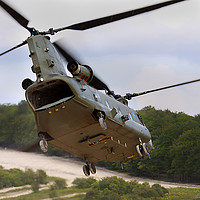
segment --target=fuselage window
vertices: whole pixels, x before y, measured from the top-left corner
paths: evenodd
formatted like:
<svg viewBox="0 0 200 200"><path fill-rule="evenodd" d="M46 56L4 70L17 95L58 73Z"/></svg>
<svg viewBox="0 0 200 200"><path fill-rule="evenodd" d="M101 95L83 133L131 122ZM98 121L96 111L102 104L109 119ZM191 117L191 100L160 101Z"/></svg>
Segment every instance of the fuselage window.
<svg viewBox="0 0 200 200"><path fill-rule="evenodd" d="M133 120L135 117L135 113L133 112L131 113Z"/></svg>
<svg viewBox="0 0 200 200"><path fill-rule="evenodd" d="M137 113L138 118L140 121L143 126L144 124L142 118L142 116L141 116Z"/></svg>
<svg viewBox="0 0 200 200"><path fill-rule="evenodd" d="M106 104L109 109L111 109L110 105L109 105L108 101L105 101Z"/></svg>
<svg viewBox="0 0 200 200"><path fill-rule="evenodd" d="M129 119L132 120L133 120L133 118L130 112L129 115Z"/></svg>
<svg viewBox="0 0 200 200"><path fill-rule="evenodd" d="M119 107L117 107L118 112L121 116L122 115L121 111Z"/></svg>

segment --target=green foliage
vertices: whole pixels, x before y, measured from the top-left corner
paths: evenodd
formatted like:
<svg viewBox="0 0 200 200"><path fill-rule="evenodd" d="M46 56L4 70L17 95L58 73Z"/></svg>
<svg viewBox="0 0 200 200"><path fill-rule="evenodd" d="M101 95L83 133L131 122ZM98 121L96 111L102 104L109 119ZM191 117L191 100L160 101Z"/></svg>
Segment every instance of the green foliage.
<svg viewBox="0 0 200 200"><path fill-rule="evenodd" d="M0 147L5 147L9 148L18 149L23 148L23 147L33 143L37 140L38 136L37 134L35 122L34 115L32 111L28 105L26 101L23 100L17 105L6 104L0 105ZM67 156L65 155L71 156L71 154L70 154L65 151L57 149L54 148L49 146L48 153L46 154L50 155L61 156Z"/></svg>
<svg viewBox="0 0 200 200"><path fill-rule="evenodd" d="M31 185L34 180L36 179L36 175L32 169L26 169L25 172L25 184Z"/></svg>
<svg viewBox="0 0 200 200"><path fill-rule="evenodd" d="M35 123L34 116L31 110L25 101L21 101L18 105L0 105L0 122L1 120L0 127L0 146L5 147L9 147L16 148L21 147L30 143L36 139L37 137Z"/></svg>
<svg viewBox="0 0 200 200"><path fill-rule="evenodd" d="M24 184L24 173L23 171L19 169L14 168L12 169L11 169L8 171L10 175L10 180L12 185L18 187L16 186L20 186Z"/></svg>
<svg viewBox="0 0 200 200"><path fill-rule="evenodd" d="M40 184L47 184L48 180L47 182L47 175L45 171L41 170L37 170L36 175L37 173L38 181Z"/></svg>
<svg viewBox="0 0 200 200"><path fill-rule="evenodd" d="M87 178L77 178L71 183L76 187L81 189L82 188L89 188L93 185L91 184L94 184L96 181L97 180L91 177Z"/></svg>
<svg viewBox="0 0 200 200"><path fill-rule="evenodd" d="M51 185L50 187L50 191L49 196L50 198L54 198L58 196L57 192L54 185Z"/></svg>
<svg viewBox="0 0 200 200"><path fill-rule="evenodd" d="M0 189L3 188L8 187L15 186L15 187L24 185L24 172L19 169L14 168L9 170L5 169L2 167L0 167Z"/></svg>
<svg viewBox="0 0 200 200"><path fill-rule="evenodd" d="M200 188L170 188L169 191L170 192L161 199L163 200L199 200L200 198Z"/></svg>
<svg viewBox="0 0 200 200"><path fill-rule="evenodd" d="M31 185L33 191L36 192L39 190L39 184L46 184L47 182L47 178L48 178L46 174L43 170L37 170L35 173L34 171L30 169L25 169L27 170L23 171L19 169L14 168L7 170L9 169L4 169L1 165L0 168L0 189L8 187L12 187L12 186L16 187L26 185Z"/></svg>
<svg viewBox="0 0 200 200"><path fill-rule="evenodd" d="M200 161L198 152L200 152L200 127L198 127L191 130L189 130L185 132L176 140L171 149L172 165L171 171L175 174L175 176L179 178L179 180L188 180L192 179L195 180L199 180L200 178L200 170L199 165L200 167Z"/></svg>
<svg viewBox="0 0 200 200"><path fill-rule="evenodd" d="M153 186L152 184L152 189L154 189L159 195L160 196L164 196L167 192L168 194L168 190L160 185L158 184L154 184Z"/></svg>
<svg viewBox="0 0 200 200"><path fill-rule="evenodd" d="M50 198L54 198L58 196L58 192L56 191L63 189L67 187L66 180L61 178L56 178L53 185L50 185L50 189L49 187L50 191L49 196Z"/></svg>
<svg viewBox="0 0 200 200"><path fill-rule="evenodd" d="M168 190L161 186L157 184L156 184L151 187L150 187L149 183L146 182L142 184L140 184L136 181L132 181L128 182L121 178L113 177L107 177L98 181L92 185L90 189L86 194L86 195L85 199L90 200L112 200L133 199L137 200L141 199L158 198L165 196L164 195L169 192L168 191Z"/></svg>
<svg viewBox="0 0 200 200"><path fill-rule="evenodd" d="M55 181L54 187L56 188L54 189L63 189L67 187L66 180L61 178L57 178Z"/></svg>
<svg viewBox="0 0 200 200"><path fill-rule="evenodd" d="M38 192L40 187L39 185L39 181L36 179L34 180L33 181L31 185L31 188L33 192Z"/></svg>

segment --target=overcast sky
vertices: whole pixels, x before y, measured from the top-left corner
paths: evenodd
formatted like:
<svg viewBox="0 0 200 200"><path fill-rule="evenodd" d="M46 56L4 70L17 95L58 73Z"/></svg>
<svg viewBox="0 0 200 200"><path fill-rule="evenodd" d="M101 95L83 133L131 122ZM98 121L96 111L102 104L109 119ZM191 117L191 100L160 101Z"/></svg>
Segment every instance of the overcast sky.
<svg viewBox="0 0 200 200"><path fill-rule="evenodd" d="M68 30L51 37L51 40L54 41L62 38L63 43L69 48L80 55L85 64L89 64L93 69L115 92L123 95L128 92L138 92L192 80L200 78L200 0L189 0L184 2L117 22L84 31L74 31ZM153 4L154 3L163 2L163 0L73 0L6 0L7 3L12 6L30 21L29 26L33 26L41 31L50 29L50 27L57 28L92 19L122 12ZM24 91L21 87L21 83L23 79L28 77L35 80L35 78L30 69L32 65L29 55L28 46L24 46L6 55L0 57L0 103L17 103L24 98ZM139 97L132 100L129 105L135 109L140 109L146 106L150 105L154 106L158 109L170 109L171 111L184 112L191 115L200 114L200 82ZM29 36L29 32L12 19L6 12L0 8L0 52L8 49L23 41Z"/></svg>

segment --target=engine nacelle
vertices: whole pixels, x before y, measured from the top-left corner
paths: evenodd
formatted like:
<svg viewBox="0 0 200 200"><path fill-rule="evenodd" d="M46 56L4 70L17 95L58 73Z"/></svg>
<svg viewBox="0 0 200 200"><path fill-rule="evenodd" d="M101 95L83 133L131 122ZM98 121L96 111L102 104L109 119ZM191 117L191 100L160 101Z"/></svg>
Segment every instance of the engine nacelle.
<svg viewBox="0 0 200 200"><path fill-rule="evenodd" d="M92 80L93 76L93 72L91 68L89 66L85 65L80 65L76 62L69 62L67 66L67 68L72 75L77 79L82 80L88 83Z"/></svg>

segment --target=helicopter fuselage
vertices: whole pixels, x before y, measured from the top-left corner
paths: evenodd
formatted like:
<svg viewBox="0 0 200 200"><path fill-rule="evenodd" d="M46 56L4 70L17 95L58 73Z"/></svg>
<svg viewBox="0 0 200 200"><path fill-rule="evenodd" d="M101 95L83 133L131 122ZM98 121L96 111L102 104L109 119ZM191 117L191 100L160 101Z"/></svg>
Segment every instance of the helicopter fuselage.
<svg viewBox="0 0 200 200"><path fill-rule="evenodd" d="M44 136L52 146L65 150L82 158L90 162L105 160L116 162L124 162L130 159L137 157L136 147L141 141L148 144L151 149L151 136L148 130L140 118L136 111L128 107L127 100L122 98L116 99L111 95L106 94L90 86L83 80L67 76L66 72L57 51L47 37L39 35L27 39L33 64L33 70L36 74L37 80L26 89L26 98L34 113L36 121L38 134ZM98 113L102 113L107 127L103 129L98 120Z"/></svg>

